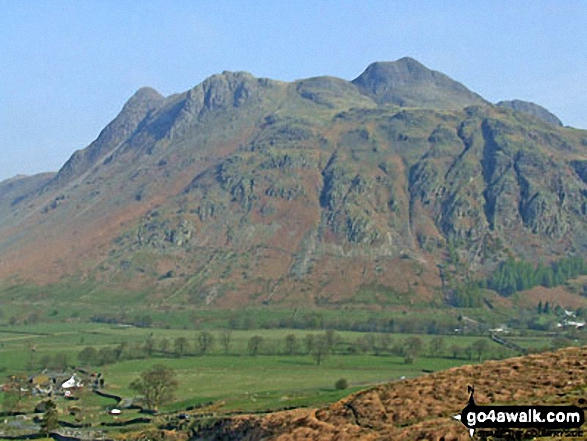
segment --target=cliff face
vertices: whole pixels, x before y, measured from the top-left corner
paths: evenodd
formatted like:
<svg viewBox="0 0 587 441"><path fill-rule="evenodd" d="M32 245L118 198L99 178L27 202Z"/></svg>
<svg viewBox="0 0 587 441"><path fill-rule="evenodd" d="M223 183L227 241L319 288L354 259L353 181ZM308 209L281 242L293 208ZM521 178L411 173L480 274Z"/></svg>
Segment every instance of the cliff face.
<svg viewBox="0 0 587 441"><path fill-rule="evenodd" d="M440 283L437 266L446 261L449 244L472 272L485 270L509 255L545 260L568 254L586 255L587 132L549 125L522 112L495 107L444 75L427 69L413 59L374 64L353 82L324 76L285 84L240 72L215 75L189 91L165 98L151 89L141 89L89 147L74 154L57 175L12 193L1 192L0 229L0 276L39 283L71 279L130 289L146 288L188 304L231 305L265 303L341 305L363 286L389 286L396 294L414 296L410 301L430 301Z"/></svg>

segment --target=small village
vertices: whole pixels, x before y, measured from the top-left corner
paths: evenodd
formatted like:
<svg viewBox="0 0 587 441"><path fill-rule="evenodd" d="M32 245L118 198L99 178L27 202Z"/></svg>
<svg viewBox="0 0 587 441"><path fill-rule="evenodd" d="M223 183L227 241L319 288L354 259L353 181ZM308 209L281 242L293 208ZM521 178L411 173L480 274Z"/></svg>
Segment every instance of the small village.
<svg viewBox="0 0 587 441"><path fill-rule="evenodd" d="M17 377L11 376L6 378L0 389L4 394L12 396L12 409L0 413L3 424L0 430L0 437L10 439L15 437L19 439L38 436L43 430L43 420L47 419L47 412L53 402L59 410L56 413L57 426L49 433L53 439L104 439L104 426L111 425L115 426L124 425L128 422L118 419L124 412L134 415L143 411L141 407L133 405L133 400L109 394L104 390L105 384L104 376L98 372L89 372L80 368L69 368L63 371L54 371L45 369L35 375ZM132 418L130 423L149 423L151 418Z"/></svg>

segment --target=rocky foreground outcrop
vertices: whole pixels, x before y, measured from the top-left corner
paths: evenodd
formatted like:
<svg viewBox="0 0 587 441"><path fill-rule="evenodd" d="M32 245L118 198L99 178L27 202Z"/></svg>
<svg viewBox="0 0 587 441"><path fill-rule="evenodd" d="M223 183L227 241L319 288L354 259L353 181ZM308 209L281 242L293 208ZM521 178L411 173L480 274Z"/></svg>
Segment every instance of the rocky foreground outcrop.
<svg viewBox="0 0 587 441"><path fill-rule="evenodd" d="M463 409L468 400L467 385L474 385L477 405L489 404L544 405L549 404L585 406L587 391L587 347L566 349L551 353L531 355L500 361L490 361L480 365L459 367L413 379L391 383L354 394L326 408L314 410L301 410L276 413L263 416L244 416L223 420L208 430L195 434L193 439L252 440L278 440L282 441L305 440L425 440L464 441L470 439L463 425L451 418Z"/></svg>

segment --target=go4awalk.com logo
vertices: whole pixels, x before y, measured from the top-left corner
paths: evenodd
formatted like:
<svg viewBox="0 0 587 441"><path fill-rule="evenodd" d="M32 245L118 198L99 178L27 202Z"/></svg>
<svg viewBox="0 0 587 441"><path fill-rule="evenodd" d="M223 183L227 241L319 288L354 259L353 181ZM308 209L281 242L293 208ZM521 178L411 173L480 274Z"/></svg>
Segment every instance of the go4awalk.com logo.
<svg viewBox="0 0 587 441"><path fill-rule="evenodd" d="M572 405L566 406L477 406L474 399L474 389L469 385L468 390L470 394L468 403L461 413L452 417L462 422L469 430L471 438L477 429L534 429L537 434L552 434L552 431L560 431L560 435L564 436L564 431L574 430L573 436L582 436L579 429L585 422L584 412L580 407Z"/></svg>

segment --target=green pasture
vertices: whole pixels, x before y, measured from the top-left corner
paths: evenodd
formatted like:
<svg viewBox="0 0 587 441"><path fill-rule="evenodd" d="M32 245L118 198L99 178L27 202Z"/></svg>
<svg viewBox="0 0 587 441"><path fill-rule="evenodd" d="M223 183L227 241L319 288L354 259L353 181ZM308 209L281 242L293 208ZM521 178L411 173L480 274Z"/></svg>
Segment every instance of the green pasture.
<svg viewBox="0 0 587 441"><path fill-rule="evenodd" d="M477 363L478 354L464 351L480 339L486 342L482 355L482 360L514 356L518 354L493 342L485 335L470 335L386 334L389 348L377 354L373 348L365 351L357 350L358 342L368 339L379 341L384 334L375 332L335 331L336 344L320 365L306 352L306 335L323 335L325 331L292 329L259 329L230 331L230 345L227 353L221 343L222 336L227 330L210 330L214 344L205 355L199 353L197 342L203 330L174 328L142 328L130 326L79 321L60 322L56 321L24 325L0 325L0 379L13 374L34 374L40 371L39 362L44 358L65 354L68 366L79 366L78 354L86 347L117 349L122 346L140 351L148 340L153 340L155 349L150 358L144 354L138 358L124 359L101 366L82 366L104 374L107 391L125 397L133 397L134 393L129 386L141 373L156 364L163 364L176 372L179 383L175 401L165 406L163 410L178 410L193 406L210 407L220 413L264 411L305 406L317 406L336 401L352 392L380 383L397 381L465 364ZM548 346L553 336L534 333L525 336L506 337L523 347L536 348ZM407 362L404 356L392 355L391 347L403 344L414 336L422 342L421 352ZM257 356L250 355L248 345L252 336L261 336L262 342ZM429 347L432 340L441 337L444 346L439 353L432 357ZM296 343L294 355L287 354L285 340L288 335L294 335ZM174 344L181 337L189 344L182 355L176 354ZM345 390L335 390L334 383L341 378L348 380L349 388ZM457 357L453 358L453 346L459 348ZM210 312L211 323L215 322L216 312ZM95 402L97 408L105 407L105 403ZM362 312L367 316L373 312Z"/></svg>
<svg viewBox="0 0 587 441"><path fill-rule="evenodd" d="M342 377L348 380L350 387L358 389L378 383L397 381L402 377L414 377L423 374L423 370L441 370L463 364L462 360L418 358L411 364L405 364L402 357L359 355L355 356L331 355L319 366L309 356L211 356L129 361L112 365L105 372L109 390L120 395L133 395L127 386L140 371L160 362L176 371L180 385L177 395L179 401L187 405L221 401L227 403L222 407L231 410L259 410L292 406L291 401L300 405L309 400L323 404L333 397L334 382ZM348 395L348 390L341 395Z"/></svg>
<svg viewBox="0 0 587 441"><path fill-rule="evenodd" d="M201 331L192 330L125 327L116 325L85 323L66 324L60 323L46 323L28 326L0 327L0 365L12 370L25 370L30 359L39 359L44 355L53 355L59 353L66 353L68 357L68 364L77 364L77 354L85 347L92 346L98 349L105 346L114 347L121 344L142 345L149 339L153 339L157 347L167 340L167 348L165 352L156 349L154 354L155 360L172 355L175 340L181 337L187 339L188 347L184 355L198 355L197 341ZM280 329L266 329L262 330L231 331L229 352L226 354L221 342L223 331L209 331L215 341L207 356L234 355L248 356L247 347L252 336L260 336L263 340L259 351L259 355L276 355L285 354L285 339L287 335L294 334L296 341L296 354L303 354L305 350L305 337L310 334L315 335L321 334L325 331ZM451 346L456 345L463 348L480 339L487 339L488 343L485 358L493 358L516 354L504 351L504 348L490 341L486 337L476 336L447 335L442 337L444 344L444 352L447 356ZM383 333L336 331L337 343L333 352L345 353L359 340L371 335L378 339ZM401 343L411 337L417 337L422 340L424 351L435 336L424 334L387 334L391 345ZM311 356L306 356L307 362L312 363ZM296 358L303 359L304 355L296 355Z"/></svg>

